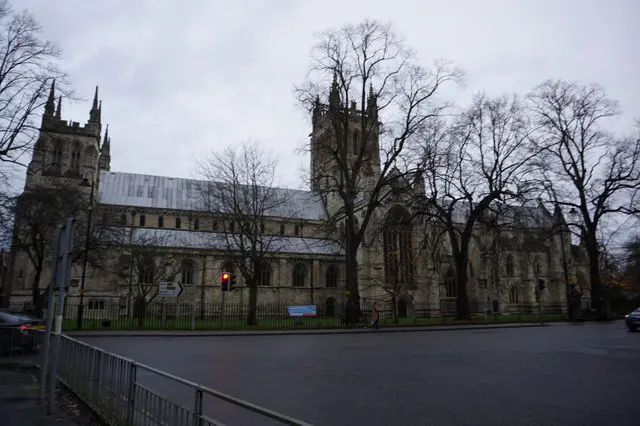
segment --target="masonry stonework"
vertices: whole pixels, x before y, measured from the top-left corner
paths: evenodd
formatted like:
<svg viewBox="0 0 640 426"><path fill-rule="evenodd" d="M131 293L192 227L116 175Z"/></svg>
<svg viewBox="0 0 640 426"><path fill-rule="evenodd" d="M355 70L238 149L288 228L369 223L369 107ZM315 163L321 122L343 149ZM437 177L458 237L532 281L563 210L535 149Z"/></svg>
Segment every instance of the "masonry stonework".
<svg viewBox="0 0 640 426"><path fill-rule="evenodd" d="M111 141L107 130L102 138L101 108L97 88L87 124L61 120L61 105L55 106L55 90L53 86L43 116L41 133L34 150L25 185L25 192L41 186L94 183L94 218L110 217L114 225L132 234L144 232L160 233L171 242L160 249L183 260L189 267L183 267L172 277L185 283L186 290L181 299L192 300L194 291L197 302L214 302L220 299L220 272L231 268L223 248L207 245L207 241L220 230L224 216L204 212L188 202L198 181L194 180L111 171ZM571 245L569 232L549 234L548 229L563 223L559 210L551 213L541 204L535 207L512 207L511 212L519 226L503 228L488 220L477 225L470 251L468 292L472 311L512 312L523 304L559 305L566 311L567 290L564 269L566 263L570 280L588 288L584 278L585 262L579 247ZM344 303L346 299L344 258L340 245L340 229L329 235L323 230L330 215L339 210L339 200L323 193L322 182L313 182L311 191L292 191L292 209L299 210L296 218L273 215L265 218L263 232L281 236L283 243L278 251L269 256L259 290L258 303L273 302L308 304ZM390 293L385 278L387 241L382 230L393 215L401 215L407 208L401 195L390 200L378 209L358 253L360 297L369 300L389 300L435 311L455 310L455 275L447 241L435 243L436 228L422 221L413 222L405 238L411 251L412 274L410 282ZM122 279L128 250L115 248L100 269L88 268L85 285L87 300L126 300L130 296L132 280ZM12 300L29 300L33 269L24 253L13 250L11 264ZM372 146L367 175L363 177L363 194L380 173L377 141ZM238 290L227 295L227 300L242 302L248 300L248 291L239 275ZM69 297L78 297L81 265L73 265ZM324 158L323 152L311 152L311 171L318 169ZM328 137L321 127L321 117L315 117L312 138ZM39 280L44 289L50 281L50 263ZM546 280L547 290L537 297L537 279ZM89 197L89 186L85 185L84 194ZM169 302L179 306L181 300Z"/></svg>

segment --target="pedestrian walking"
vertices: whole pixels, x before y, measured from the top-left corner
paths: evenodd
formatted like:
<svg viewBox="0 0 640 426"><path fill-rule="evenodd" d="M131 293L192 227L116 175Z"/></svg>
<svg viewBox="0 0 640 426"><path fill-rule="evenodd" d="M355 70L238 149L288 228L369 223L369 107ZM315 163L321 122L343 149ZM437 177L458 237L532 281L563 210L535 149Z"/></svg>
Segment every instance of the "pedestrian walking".
<svg viewBox="0 0 640 426"><path fill-rule="evenodd" d="M371 327L377 329L378 329L379 325L380 311L377 301L373 304L372 313L372 320Z"/></svg>

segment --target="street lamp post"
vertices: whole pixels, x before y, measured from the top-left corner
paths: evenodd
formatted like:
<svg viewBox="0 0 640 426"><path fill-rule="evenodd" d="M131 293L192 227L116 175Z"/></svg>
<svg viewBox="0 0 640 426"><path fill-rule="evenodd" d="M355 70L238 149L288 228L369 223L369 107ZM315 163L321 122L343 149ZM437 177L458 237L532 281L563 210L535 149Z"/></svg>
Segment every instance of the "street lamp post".
<svg viewBox="0 0 640 426"><path fill-rule="evenodd" d="M93 206L93 202L95 183L93 179L89 185L89 181L85 178L81 184L83 186L91 186L88 211L87 224L86 228L84 253L80 289L80 303L77 314L77 329L82 329L83 316L84 310L84 297L86 277L86 273L88 261L88 248L91 230Z"/></svg>

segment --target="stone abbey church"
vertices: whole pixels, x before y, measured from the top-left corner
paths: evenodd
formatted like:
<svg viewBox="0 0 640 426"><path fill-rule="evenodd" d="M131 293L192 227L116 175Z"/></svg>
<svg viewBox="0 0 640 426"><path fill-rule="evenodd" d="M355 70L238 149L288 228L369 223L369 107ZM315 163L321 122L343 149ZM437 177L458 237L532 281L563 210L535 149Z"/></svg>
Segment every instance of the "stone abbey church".
<svg viewBox="0 0 640 426"><path fill-rule="evenodd" d="M184 284L185 290L180 298L185 304L194 298L201 302L216 302L220 297L220 273L237 270L225 253L226 246L216 236L228 221L227 217L197 208L193 201L197 180L111 171L111 140L103 126L97 88L86 124L63 120L60 101L56 103L53 86L44 110L40 136L36 144L26 178L25 192L41 186L63 185L80 186L87 198L93 195L94 218L108 214L132 241L139 236L150 235L163 242L160 250L181 260L171 278ZM559 211L550 212L541 204L537 207L515 207L511 209L517 227L506 230L483 223L478 224L470 252L468 292L472 310L507 313L538 304L537 279L544 279L547 287L541 295L543 305L566 308L567 282L585 286L585 262L579 247L571 245L569 233L549 234L548 229L565 221ZM289 304L317 304L320 311L346 302L344 256L338 237L329 238L321 225L337 211L338 201L323 193L322 184L315 182L311 191L276 189L287 194L287 205L268 212L261 232L274 235L276 242L263 266L259 282L258 303L279 302ZM417 223L400 232L381 232L375 223L358 251L358 273L361 300L388 302L393 294L400 315L419 315L417 311L454 312L457 293L453 263L444 243L436 256L427 239L431 234L426 224ZM87 310L97 310L117 299L123 307L131 293L131 282L154 281L154 273L123 280L122 268L128 268L124 250L113 249L101 269L87 269L84 294ZM26 255L13 248L11 262L12 302L28 301L34 272ZM387 284L390 271L384 255L392 252L403 262L410 262L411 276L391 290ZM401 199L394 199L376 211L374 221L381 224L407 213ZM380 175L379 148L374 142L363 181ZM318 108L314 113L311 139L328 137L322 122L322 111ZM227 295L227 299L240 303L248 299L248 291L238 273L237 290ZM82 267L73 265L69 297L79 296ZM323 153L311 151L311 171L318 169ZM354 115L376 113L375 99L370 98L367 112L353 111ZM47 266L40 281L42 289L48 284L50 277ZM355 133L352 141L355 151L358 141ZM92 190L86 181L95 183Z"/></svg>

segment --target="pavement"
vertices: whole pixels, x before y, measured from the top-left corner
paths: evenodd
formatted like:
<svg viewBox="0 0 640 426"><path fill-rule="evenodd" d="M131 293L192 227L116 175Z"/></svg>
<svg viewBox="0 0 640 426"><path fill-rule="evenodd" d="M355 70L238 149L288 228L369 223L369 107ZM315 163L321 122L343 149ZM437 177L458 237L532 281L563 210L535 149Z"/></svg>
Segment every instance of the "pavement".
<svg viewBox="0 0 640 426"><path fill-rule="evenodd" d="M39 386L35 370L27 368L0 366L0 423L4 426L74 426L78 423L71 422L65 414L46 416L45 406L38 405L37 399Z"/></svg>
<svg viewBox="0 0 640 426"><path fill-rule="evenodd" d="M216 390L238 397L318 426L384 425L491 426L500 425L521 426L583 426L594 425L638 426L640 407L635 401L640 373L640 333L628 333L621 320L610 323L555 324L542 327L477 327L450 333L367 332L324 335L275 335L246 338L188 334L188 336L148 335L143 339L126 336L99 335L80 337L83 341ZM227 425L276 425L208 396L204 400L204 412ZM193 390L139 368L138 377L141 384L186 406L193 405Z"/></svg>
<svg viewBox="0 0 640 426"><path fill-rule="evenodd" d="M275 336L298 335L327 335L346 334L416 332L470 330L507 328L541 327L553 324L561 324L549 322L542 324L536 322L525 323L482 324L429 326L391 326L375 329L360 327L333 329L294 329L272 330L147 330L73 330L65 331L66 335L77 338L86 337L171 337L199 337L248 336Z"/></svg>

